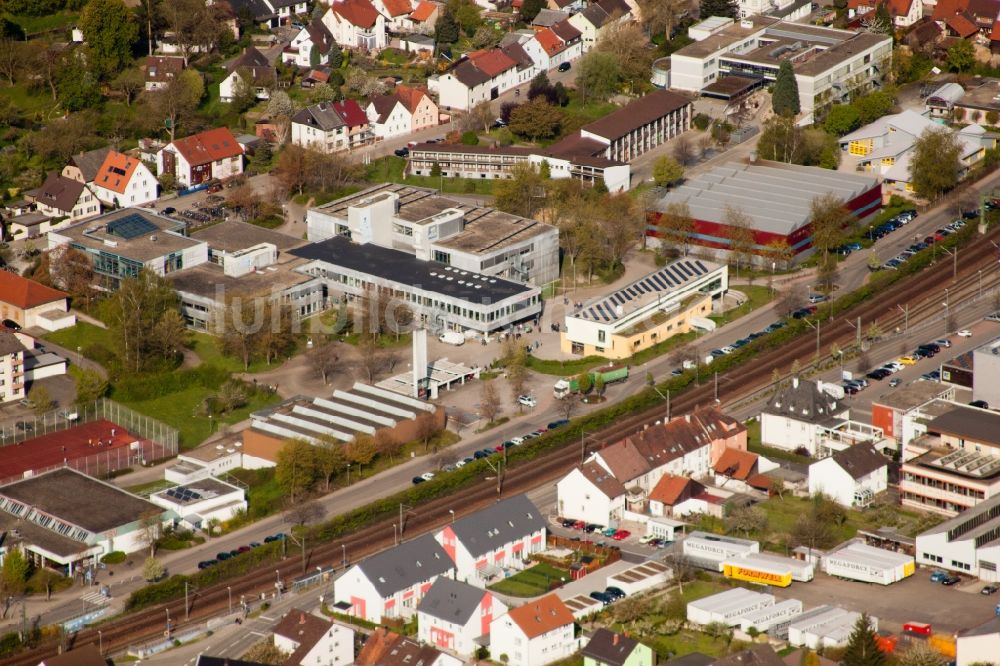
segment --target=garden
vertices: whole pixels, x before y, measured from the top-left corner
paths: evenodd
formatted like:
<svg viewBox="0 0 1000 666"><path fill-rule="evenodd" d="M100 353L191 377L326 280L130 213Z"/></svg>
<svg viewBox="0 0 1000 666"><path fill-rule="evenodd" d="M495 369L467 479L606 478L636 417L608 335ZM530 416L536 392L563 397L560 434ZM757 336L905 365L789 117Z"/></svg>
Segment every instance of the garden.
<svg viewBox="0 0 1000 666"><path fill-rule="evenodd" d="M539 562L531 567L489 586L490 590L513 597L523 597L527 598L543 595L569 581L571 577L568 569L559 568L547 563Z"/></svg>

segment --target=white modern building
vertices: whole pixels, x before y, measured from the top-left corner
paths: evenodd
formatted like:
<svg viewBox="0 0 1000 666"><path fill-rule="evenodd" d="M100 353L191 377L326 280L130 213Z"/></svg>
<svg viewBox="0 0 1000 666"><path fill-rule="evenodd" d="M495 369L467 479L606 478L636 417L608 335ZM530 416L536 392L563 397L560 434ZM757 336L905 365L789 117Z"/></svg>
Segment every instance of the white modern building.
<svg viewBox="0 0 1000 666"><path fill-rule="evenodd" d="M272 630L274 647L289 656L285 662L290 666L348 666L354 663L354 630L344 624L333 622L293 607Z"/></svg>
<svg viewBox="0 0 1000 666"><path fill-rule="evenodd" d="M973 352L972 363L972 379L973 399L983 401L992 406L1000 406L1000 389L997 385L996 379L1000 374L1000 338L992 340L986 344L976 348Z"/></svg>
<svg viewBox="0 0 1000 666"><path fill-rule="evenodd" d="M1000 652L1000 617L994 617L980 625L972 628L959 631L956 635L956 666L973 666L973 664L984 664L996 659L996 657Z"/></svg>
<svg viewBox="0 0 1000 666"><path fill-rule="evenodd" d="M11 402L22 399L26 396L25 383L24 355L27 350L18 337L12 332L3 327L0 331L0 404Z"/></svg>
<svg viewBox="0 0 1000 666"><path fill-rule="evenodd" d="M956 516L916 536L916 557L918 564L940 568L977 577L985 581L1000 582L1000 506L1000 495L979 503Z"/></svg>
<svg viewBox="0 0 1000 666"><path fill-rule="evenodd" d="M550 594L511 610L506 614L492 620L490 631L490 652L493 659L514 666L542 666L568 657L580 648L580 641L574 637L574 617L562 600L555 594ZM502 655L506 655L507 659L502 659Z"/></svg>
<svg viewBox="0 0 1000 666"><path fill-rule="evenodd" d="M344 604L346 614L371 622L380 623L383 617L408 619L413 616L421 600L439 576L454 576L454 564L452 560L431 534L426 534L409 541L405 541L392 549L380 552L354 565L334 582L334 597L337 604Z"/></svg>
<svg viewBox="0 0 1000 666"><path fill-rule="evenodd" d="M715 324L707 317L712 313L715 301L721 298L728 289L728 266L692 258L681 258L612 293L584 303L582 307L566 314L564 330L560 334L562 352L583 356L598 355L614 359L622 359L679 334L684 334L695 328L712 330Z"/></svg>
<svg viewBox="0 0 1000 666"><path fill-rule="evenodd" d="M507 606L488 590L444 577L439 577L424 596L417 608L418 638L421 642L471 658L479 647L477 640L488 635L493 619L508 612Z"/></svg>
<svg viewBox="0 0 1000 666"><path fill-rule="evenodd" d="M888 459L879 453L869 444L856 444L809 465L809 496L822 494L847 507L857 507L862 508L870 505L874 498L888 489Z"/></svg>
<svg viewBox="0 0 1000 666"><path fill-rule="evenodd" d="M757 15L742 19L736 23L721 22L705 30L690 31L689 35L696 41L672 54L668 86L678 90L725 96L724 86L713 92L713 85L729 75L745 78L746 84L764 86L773 83L782 60L791 60L799 90L801 109L805 121L812 121L815 114L836 102L849 100L852 95L866 92L879 85L891 68L892 36L835 29L788 22L775 18Z"/></svg>
<svg viewBox="0 0 1000 666"><path fill-rule="evenodd" d="M154 493L149 496L149 501L173 513L175 526L191 530L206 529L214 520L222 523L247 510L246 494L243 489L215 478L208 477L196 481L192 481Z"/></svg>
<svg viewBox="0 0 1000 666"><path fill-rule="evenodd" d="M689 534L682 542L682 551L685 557L698 566L712 570L721 572L725 561L760 552L759 542L728 536L712 534L696 531Z"/></svg>

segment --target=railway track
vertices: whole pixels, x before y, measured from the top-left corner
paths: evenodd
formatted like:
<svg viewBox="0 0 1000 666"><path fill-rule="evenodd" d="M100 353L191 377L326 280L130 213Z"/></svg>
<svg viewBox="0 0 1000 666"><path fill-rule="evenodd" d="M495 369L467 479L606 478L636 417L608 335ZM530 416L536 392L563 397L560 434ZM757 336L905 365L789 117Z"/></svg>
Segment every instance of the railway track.
<svg viewBox="0 0 1000 666"><path fill-rule="evenodd" d="M143 610L99 627L83 630L68 639L67 647L100 642L109 654L164 635L168 616L173 621L175 634L227 609L230 594L252 598L274 588L273 574L287 581L318 565L338 565L346 551L354 562L394 544L392 517L366 527L342 539L315 546L308 551L305 565L293 551L286 560L267 564L243 576L192 592L187 610L182 599ZM983 289L1000 284L1000 270L996 270L996 249L989 241L1000 241L1000 226L964 249L956 275L952 277L952 262L940 262L898 282L888 293L860 304L821 324L819 336L820 353L835 343L844 348L857 339L853 322L879 322L880 326L897 326L904 316L895 305L914 304L909 313L910 323L941 316L938 300L946 286L955 302L979 289L980 270L983 274ZM770 383L772 368L787 368L793 361L808 362L816 353L816 336L803 334L777 349L763 350L740 366L738 376L718 384L718 399L723 403L734 401ZM449 522L452 509L461 515L475 511L499 499L495 481L484 480L455 494L423 503L405 514L404 535L421 534ZM503 478L502 491L504 496L528 491L556 480L578 463L576 444L568 444L523 464L513 464ZM588 433L587 441L610 443L639 431L663 417L663 408L658 405L626 417L599 431ZM710 381L690 388L672 400L673 413L683 413L715 401L715 386ZM8 658L4 663L10 666L32 666L58 652L57 643L49 642Z"/></svg>

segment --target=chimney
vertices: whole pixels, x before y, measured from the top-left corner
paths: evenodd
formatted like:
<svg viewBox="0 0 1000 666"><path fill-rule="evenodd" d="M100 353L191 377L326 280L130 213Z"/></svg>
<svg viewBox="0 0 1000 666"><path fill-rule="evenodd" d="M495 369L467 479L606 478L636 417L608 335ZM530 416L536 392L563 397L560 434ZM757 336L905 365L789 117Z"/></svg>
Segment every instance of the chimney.
<svg viewBox="0 0 1000 666"><path fill-rule="evenodd" d="M619 634L614 632L613 636L613 640L612 642L613 646L617 646L619 642Z"/></svg>
<svg viewBox="0 0 1000 666"><path fill-rule="evenodd" d="M797 389L799 384L799 378L797 375L792 377L792 385L793 389Z"/></svg>
<svg viewBox="0 0 1000 666"><path fill-rule="evenodd" d="M299 622L300 625L304 625L306 622L305 615L304 613L300 613L300 617Z"/></svg>

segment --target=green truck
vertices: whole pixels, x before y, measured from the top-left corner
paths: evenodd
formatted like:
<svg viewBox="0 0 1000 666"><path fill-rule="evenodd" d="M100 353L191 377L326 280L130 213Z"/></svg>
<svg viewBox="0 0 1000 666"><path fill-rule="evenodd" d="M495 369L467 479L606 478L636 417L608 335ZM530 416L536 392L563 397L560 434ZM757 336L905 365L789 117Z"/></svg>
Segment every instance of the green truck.
<svg viewBox="0 0 1000 666"><path fill-rule="evenodd" d="M589 372L592 386L596 381L598 376L602 378L605 385L625 381L629 375L629 371L628 366L608 366L608 367ZM575 394L580 392L579 383L579 377L572 377L558 380L555 384L553 391L554 395L557 399L561 399L570 394Z"/></svg>

